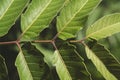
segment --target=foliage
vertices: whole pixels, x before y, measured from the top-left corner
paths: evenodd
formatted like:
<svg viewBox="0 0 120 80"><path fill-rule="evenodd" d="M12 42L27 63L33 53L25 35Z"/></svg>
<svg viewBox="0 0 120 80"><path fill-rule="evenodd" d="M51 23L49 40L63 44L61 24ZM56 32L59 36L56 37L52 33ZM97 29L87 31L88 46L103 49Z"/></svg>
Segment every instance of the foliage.
<svg viewBox="0 0 120 80"><path fill-rule="evenodd" d="M1 65L0 66L0 80L119 80L120 78L119 73L120 75L120 61L119 48L120 40L119 35L120 29L120 15L118 7L120 3L116 0L111 1L107 0L102 0L104 1L98 0L1 0L0 5L0 61ZM106 7L111 8L105 11L105 6ZM117 4L113 7L113 2ZM118 13L112 13L116 11Z"/></svg>

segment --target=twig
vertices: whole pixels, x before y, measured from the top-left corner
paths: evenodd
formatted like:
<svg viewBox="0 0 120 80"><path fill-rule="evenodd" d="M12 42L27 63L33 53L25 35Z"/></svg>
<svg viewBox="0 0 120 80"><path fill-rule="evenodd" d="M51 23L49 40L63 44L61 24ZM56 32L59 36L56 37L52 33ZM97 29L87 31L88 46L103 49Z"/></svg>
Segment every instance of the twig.
<svg viewBox="0 0 120 80"><path fill-rule="evenodd" d="M86 39L86 37L81 40L72 40L69 42L74 43L81 43L85 41Z"/></svg>
<svg viewBox="0 0 120 80"><path fill-rule="evenodd" d="M36 40L31 42L38 43L51 43L53 41L51 40Z"/></svg>
<svg viewBox="0 0 120 80"><path fill-rule="evenodd" d="M0 45L12 44L16 44L16 41L9 41L5 42L0 42Z"/></svg>

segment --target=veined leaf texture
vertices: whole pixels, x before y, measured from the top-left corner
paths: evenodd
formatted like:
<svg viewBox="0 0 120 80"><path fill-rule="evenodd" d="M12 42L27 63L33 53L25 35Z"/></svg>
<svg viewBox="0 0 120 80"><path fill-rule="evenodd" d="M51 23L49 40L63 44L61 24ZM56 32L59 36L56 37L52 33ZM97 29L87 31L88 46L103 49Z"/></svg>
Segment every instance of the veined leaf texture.
<svg viewBox="0 0 120 80"><path fill-rule="evenodd" d="M92 48L91 50L90 48L86 46L85 51L86 49L86 54L89 60L90 59L96 67L97 69L106 80L119 80L116 78L119 78L120 64L120 62L106 49L105 48L105 47L99 44L95 44Z"/></svg>
<svg viewBox="0 0 120 80"><path fill-rule="evenodd" d="M114 34L120 32L120 13L117 13L113 14L105 16L97 21L92 25L88 28L86 35L88 37L98 40L104 38L105 38Z"/></svg>
<svg viewBox="0 0 120 80"><path fill-rule="evenodd" d="M9 29L13 26L11 25L14 25L16 20L17 20L20 15L20 13L22 13L29 1L30 0L0 0L0 37L3 36L8 33Z"/></svg>
<svg viewBox="0 0 120 80"><path fill-rule="evenodd" d="M65 4L67 1L68 0L32 0L31 4L29 5L27 11L23 14L21 18L21 22L22 34L20 38L23 38L21 39L22 41L27 40L34 40L37 36L38 38L39 33L44 29L49 26L49 25L52 20L57 14L60 10Z"/></svg>
<svg viewBox="0 0 120 80"><path fill-rule="evenodd" d="M15 73L18 76L19 75L20 80L120 80L120 62L119 56L116 58L113 53L115 51L111 52L106 48L112 49L115 46L105 48L103 45L99 44L99 40L104 38L110 43L110 39L106 38L116 33L120 32L120 13L116 13L105 16L95 22L94 24L90 25L89 24L88 16L90 16L93 14L90 14L97 6L102 0L0 0L0 53L4 53L0 55L0 80L7 79L12 76L8 75L7 68L9 69L9 63L6 68L5 62L10 62L9 61L8 56L12 60L9 56L15 56L14 60L16 68L17 68L18 74ZM119 36L111 40L112 43L107 46L114 44L114 45L119 44L115 48L119 52L119 45L120 41ZM86 32L87 25L90 26ZM16 55L12 54L7 53L16 53ZM120 54L118 53L116 56ZM116 40L116 44L115 43ZM14 72L13 75L14 76Z"/></svg>
<svg viewBox="0 0 120 80"><path fill-rule="evenodd" d="M76 37L76 33L81 30L84 24L86 18L89 14L98 4L101 0L70 0L68 4L64 7L60 13L60 14L57 18L57 25L58 37L64 40L71 38L72 38Z"/></svg>

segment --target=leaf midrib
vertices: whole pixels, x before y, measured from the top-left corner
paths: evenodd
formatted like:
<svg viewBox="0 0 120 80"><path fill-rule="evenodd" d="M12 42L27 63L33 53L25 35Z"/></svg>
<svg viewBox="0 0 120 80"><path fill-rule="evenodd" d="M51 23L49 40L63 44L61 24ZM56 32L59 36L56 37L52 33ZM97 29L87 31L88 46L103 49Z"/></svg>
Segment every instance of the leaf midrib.
<svg viewBox="0 0 120 80"><path fill-rule="evenodd" d="M103 73L99 71L97 67L96 63L94 63L92 58L88 56L88 54L94 55L93 57L96 57L98 61L102 64L102 66L107 72L108 73L112 76L111 77L115 79L116 80L116 77L110 72L109 71L105 65L102 61L103 60L100 60L98 56L87 46L86 47L86 51L88 48L89 50L88 49L89 52L90 53L86 53L89 59L91 60L96 67L98 71L102 74ZM104 78L106 78L108 77L104 77L106 76L104 75L103 74ZM92 54L91 53L92 51Z"/></svg>
<svg viewBox="0 0 120 80"><path fill-rule="evenodd" d="M4 12L0 18L0 21L2 19L10 7L14 1L15 0L12 0L9 5Z"/></svg>
<svg viewBox="0 0 120 80"><path fill-rule="evenodd" d="M69 19L69 20L64 26L61 30L61 31L58 32L59 35L67 26L72 20L76 15L77 14L78 14L80 10L84 7L84 4L85 6L88 1L89 0L87 0L79 10L73 15L74 16L70 18L72 19Z"/></svg>
<svg viewBox="0 0 120 80"><path fill-rule="evenodd" d="M25 62L25 67L26 65L28 72L29 70L30 75L32 78L32 80L33 80L33 77L31 72L27 64L27 62L24 56L22 51L21 50L21 54Z"/></svg>
<svg viewBox="0 0 120 80"><path fill-rule="evenodd" d="M66 65L65 64L63 58L62 60L62 56L61 56L59 51L57 49L56 54L57 52L58 56L63 64L65 69L67 70L67 73L70 79L71 80L72 80L71 76L68 70Z"/></svg>
<svg viewBox="0 0 120 80"><path fill-rule="evenodd" d="M50 4L52 0L50 0L45 7L41 10L39 15L36 16L36 17L29 26L25 29L20 38L24 35L27 31L34 23L38 18L44 11L49 5Z"/></svg>
<svg viewBox="0 0 120 80"><path fill-rule="evenodd" d="M96 31L92 33L92 31L90 35L89 33L86 37L86 38L90 37L90 36L102 31L103 30L110 28L117 24L120 24L120 22L117 22L117 23L110 25L108 25L108 26L101 29L99 29Z"/></svg>

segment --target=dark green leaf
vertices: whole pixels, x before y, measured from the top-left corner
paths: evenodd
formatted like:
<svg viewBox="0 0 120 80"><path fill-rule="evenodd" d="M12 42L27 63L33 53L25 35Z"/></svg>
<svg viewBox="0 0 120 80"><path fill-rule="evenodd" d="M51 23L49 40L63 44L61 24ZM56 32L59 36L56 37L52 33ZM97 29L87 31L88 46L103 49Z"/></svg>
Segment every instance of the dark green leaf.
<svg viewBox="0 0 120 80"><path fill-rule="evenodd" d="M56 68L56 70L61 80L91 80L91 77L87 69L85 63L84 65L84 61L82 57L75 51L75 47L73 45L67 44L65 44L60 47L62 48L59 48L59 51L55 51L54 55L53 64Z"/></svg>
<svg viewBox="0 0 120 80"><path fill-rule="evenodd" d="M4 58L0 55L0 80L8 80L8 73L7 69Z"/></svg>
<svg viewBox="0 0 120 80"><path fill-rule="evenodd" d="M119 73L120 75L120 63L108 50L104 48L104 46L97 44L96 44L91 48L93 49L91 49L86 46L86 53L88 58L91 59L91 60L96 67L99 72L101 73L106 80L116 80L120 79Z"/></svg>
<svg viewBox="0 0 120 80"><path fill-rule="evenodd" d="M33 50L34 51L30 50L28 51L24 49L22 50L24 51L20 51L17 57L16 62L16 66L18 70L20 78L20 80L45 80L49 77L46 76L49 74L49 70L45 63L42 55L41 54L37 54L37 52Z"/></svg>

